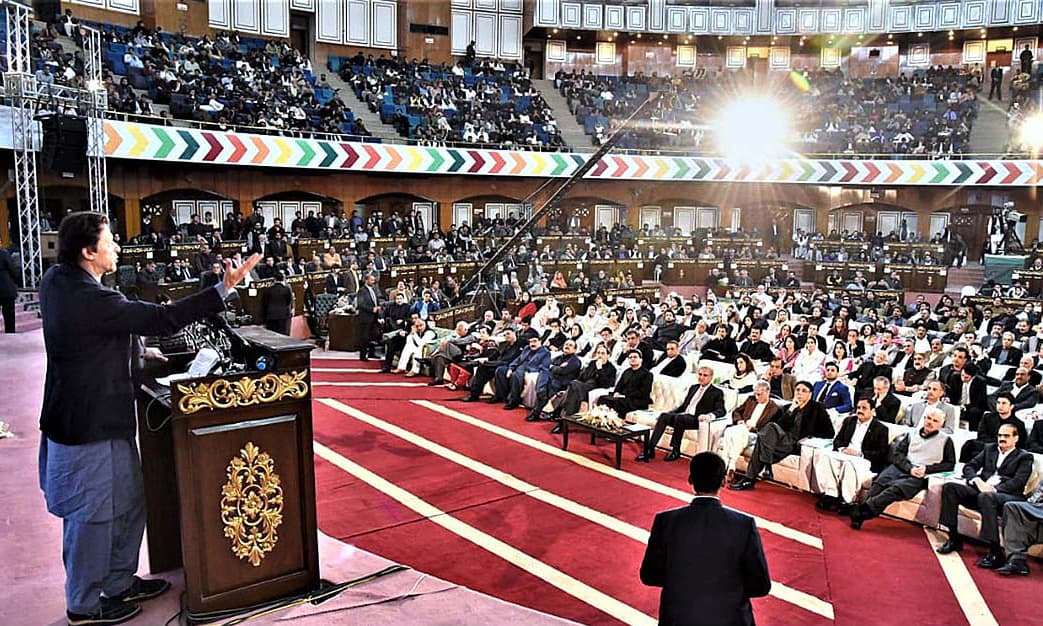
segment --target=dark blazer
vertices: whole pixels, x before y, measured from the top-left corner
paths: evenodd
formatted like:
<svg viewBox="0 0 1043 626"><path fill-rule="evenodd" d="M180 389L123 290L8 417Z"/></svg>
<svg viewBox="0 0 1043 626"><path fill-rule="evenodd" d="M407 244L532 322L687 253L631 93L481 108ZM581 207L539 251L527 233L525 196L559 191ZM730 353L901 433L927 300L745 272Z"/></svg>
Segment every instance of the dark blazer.
<svg viewBox="0 0 1043 626"><path fill-rule="evenodd" d="M331 294L336 294L345 289L346 288L344 278L342 273L338 271L333 271L328 274L325 281L325 292Z"/></svg>
<svg viewBox="0 0 1043 626"><path fill-rule="evenodd" d="M963 467L963 477L968 480L977 477L987 480L995 474L999 474L1001 481L996 486L997 492L1022 496L1033 469L1033 455L1019 448L1015 448L1010 452L1002 465L996 468L999 452L997 444L988 444L982 451Z"/></svg>
<svg viewBox="0 0 1043 626"><path fill-rule="evenodd" d="M592 384L597 388L610 388L614 386L616 375L616 370L611 362L607 362L602 368L598 369L595 361L591 361L584 366L577 377L579 381L586 383Z"/></svg>
<svg viewBox="0 0 1043 626"><path fill-rule="evenodd" d="M1018 435L1017 448L1024 448L1027 446L1029 437L1028 433L1022 420L1016 416L1012 414L1009 420L1002 420L997 412L989 411L984 413L978 427L976 440L983 443L996 443L998 439L998 432L1000 427L1004 424L1011 424L1017 429Z"/></svg>
<svg viewBox="0 0 1043 626"><path fill-rule="evenodd" d="M723 506L718 499L699 497L686 507L658 513L654 520L640 571L640 579L645 585L662 587L659 609L659 624L666 626L678 625L703 626L749 626L755 624L750 598L767 596L771 588L771 581L759 534L753 518Z"/></svg>
<svg viewBox="0 0 1043 626"><path fill-rule="evenodd" d="M739 352L745 354L755 360L765 362L770 362L775 356L769 344L762 340L754 342L747 339L739 348Z"/></svg>
<svg viewBox="0 0 1043 626"><path fill-rule="evenodd" d="M18 274L12 258L10 254L6 248L0 248L0 300L8 299L13 299L17 297L17 292Z"/></svg>
<svg viewBox="0 0 1043 626"><path fill-rule="evenodd" d="M561 354L553 359L549 368L549 392L553 394L562 389L566 388L579 372L581 367L580 359L574 354L567 356Z"/></svg>
<svg viewBox="0 0 1043 626"><path fill-rule="evenodd" d="M823 380L815 383L813 387L812 398L821 402L825 409L834 409L841 413L846 413L851 411L852 405L850 394L847 385L837 380L833 384L825 398L819 399L820 395L827 384L827 381Z"/></svg>
<svg viewBox="0 0 1043 626"><path fill-rule="evenodd" d="M992 360L994 364L998 365L1017 366L1022 356L1022 350L1012 345L1008 350L1007 359L1002 363L999 362L999 358L1003 349L1001 345L997 345L989 352L989 356Z"/></svg>
<svg viewBox="0 0 1043 626"><path fill-rule="evenodd" d="M1014 411L1035 406L1038 402L1038 392L1035 386L1030 383L1023 388L1019 393L1015 395ZM989 399L990 407L995 407L995 398L1001 393L1007 392L1013 394L1014 382L1004 382Z"/></svg>
<svg viewBox="0 0 1043 626"><path fill-rule="evenodd" d="M717 387L711 384L707 388L692 414L697 416L704 414L711 413L717 418L725 416L724 397L723 392ZM699 390L699 385L697 384L691 387L685 398L678 407L673 410L672 413L685 413L688 406Z"/></svg>
<svg viewBox="0 0 1043 626"><path fill-rule="evenodd" d="M44 434L53 441L67 445L76 445L111 439L132 438L136 433L135 391L131 371L132 336L159 336L171 334L187 324L224 310L224 303L216 289L206 289L168 305L159 305L127 300L122 293L103 286L82 268L60 264L50 268L41 280L40 293L44 340L48 359L40 424Z"/></svg>
<svg viewBox="0 0 1043 626"><path fill-rule="evenodd" d="M876 419L889 423L896 423L898 413L901 407L901 403L893 393L889 391L879 405L875 405L876 413ZM874 400L875 396L871 395L869 397L870 404L874 404Z"/></svg>
<svg viewBox="0 0 1043 626"><path fill-rule="evenodd" d="M757 405L757 399L751 394L743 403L733 411L732 418L734 424L745 423L752 415L754 409ZM758 421L753 430L758 430L774 419L779 412L778 405L773 401L769 400Z"/></svg>
<svg viewBox="0 0 1043 626"><path fill-rule="evenodd" d="M293 293L290 287L284 283L276 282L267 288L262 296L262 309L265 321L272 320L283 320L293 318Z"/></svg>
<svg viewBox="0 0 1043 626"><path fill-rule="evenodd" d="M862 442L862 456L870 461L872 471L876 473L880 472L888 465L890 449L888 437L888 428L875 418L870 421L869 428ZM850 445L858 420L857 416L851 416L845 419L838 434L833 441L833 450L840 450Z"/></svg>
<svg viewBox="0 0 1043 626"><path fill-rule="evenodd" d="M678 355L660 370L661 375L673 377L679 377L687 371L687 363L683 355ZM660 358L652 367L656 367L669 358L665 352Z"/></svg>
<svg viewBox="0 0 1043 626"><path fill-rule="evenodd" d="M1028 442L1025 447L1026 450L1034 453L1043 454L1043 426L1039 425L1043 423L1043 419L1035 422L1028 438Z"/></svg>
<svg viewBox="0 0 1043 626"><path fill-rule="evenodd" d="M625 396L627 406L632 410L645 410L651 402L651 393L653 381L653 376L650 371L642 367L636 370L627 367L621 375L612 392Z"/></svg>
<svg viewBox="0 0 1043 626"><path fill-rule="evenodd" d="M739 352L733 337L727 336L723 339L715 337L706 344L701 352L702 358L731 363Z"/></svg>
<svg viewBox="0 0 1043 626"><path fill-rule="evenodd" d="M987 388L985 379L980 376L974 376L970 382L969 406L983 411L988 410ZM950 383L948 389L948 393L949 403L958 406L962 398L963 381L961 377L958 373L954 376L950 377Z"/></svg>
<svg viewBox="0 0 1043 626"><path fill-rule="evenodd" d="M372 323L378 313L374 313L373 309L379 305L379 301L375 300L371 295L369 290L364 284L359 291L357 302L359 321L362 323ZM378 285L373 285L372 290L378 300L379 298Z"/></svg>

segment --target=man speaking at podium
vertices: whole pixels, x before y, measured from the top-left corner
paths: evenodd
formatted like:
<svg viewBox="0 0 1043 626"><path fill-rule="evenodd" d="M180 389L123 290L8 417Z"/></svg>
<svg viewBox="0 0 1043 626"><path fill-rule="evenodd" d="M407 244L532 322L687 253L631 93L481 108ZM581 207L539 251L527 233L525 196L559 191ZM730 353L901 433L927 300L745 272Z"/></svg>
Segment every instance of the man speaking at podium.
<svg viewBox="0 0 1043 626"><path fill-rule="evenodd" d="M64 217L58 231L58 264L47 271L39 287L47 365L41 421L40 480L49 512L63 519L63 551L68 624L113 624L126 622L142 611L137 603L158 596L170 587L165 580L144 580L135 576L145 522L143 483L136 441L136 414L131 359L135 336L168 335L192 322L223 311L225 298L260 259L257 254L233 270L227 260L223 281L167 306L127 300L122 293L101 285L102 275L116 270L120 248L114 241L105 215L81 211Z"/></svg>

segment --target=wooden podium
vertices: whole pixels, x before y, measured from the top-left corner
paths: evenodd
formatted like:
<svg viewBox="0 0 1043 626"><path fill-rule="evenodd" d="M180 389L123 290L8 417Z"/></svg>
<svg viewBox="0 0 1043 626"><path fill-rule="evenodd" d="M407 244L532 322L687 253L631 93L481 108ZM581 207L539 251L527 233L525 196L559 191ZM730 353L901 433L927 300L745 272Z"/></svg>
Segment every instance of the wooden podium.
<svg viewBox="0 0 1043 626"><path fill-rule="evenodd" d="M177 381L168 389L153 382L143 385L139 406L139 433L145 488L150 569L155 573L184 566L188 617L199 619L213 613L245 608L318 587L319 580L311 412L310 350L315 346L259 328L239 329L246 342L247 364L266 356L270 363L268 371L256 370Z"/></svg>

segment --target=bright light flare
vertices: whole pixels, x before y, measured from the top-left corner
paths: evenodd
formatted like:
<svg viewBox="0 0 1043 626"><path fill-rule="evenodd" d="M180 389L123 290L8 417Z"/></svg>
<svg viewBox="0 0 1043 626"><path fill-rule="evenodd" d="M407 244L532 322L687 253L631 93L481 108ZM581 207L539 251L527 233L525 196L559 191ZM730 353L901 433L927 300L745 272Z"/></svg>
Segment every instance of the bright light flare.
<svg viewBox="0 0 1043 626"><path fill-rule="evenodd" d="M749 96L740 98L726 105L714 122L712 127L717 148L728 157L743 160L756 160L780 156L788 152L788 142L792 132L792 124L789 114L781 103L768 97Z"/></svg>
<svg viewBox="0 0 1043 626"><path fill-rule="evenodd" d="M1024 119L1020 129L1020 138L1022 143L1034 152L1039 152L1043 147L1043 113L1036 113Z"/></svg>

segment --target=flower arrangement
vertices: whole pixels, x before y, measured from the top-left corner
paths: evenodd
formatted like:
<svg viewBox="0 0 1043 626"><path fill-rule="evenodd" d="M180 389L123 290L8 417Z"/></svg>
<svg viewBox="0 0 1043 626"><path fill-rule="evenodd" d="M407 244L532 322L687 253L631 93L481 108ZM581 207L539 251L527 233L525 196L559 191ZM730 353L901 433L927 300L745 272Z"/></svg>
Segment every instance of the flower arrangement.
<svg viewBox="0 0 1043 626"><path fill-rule="evenodd" d="M579 420L583 422L599 428L617 430L623 427L624 422L612 408L601 405L595 405L585 412L580 414Z"/></svg>

